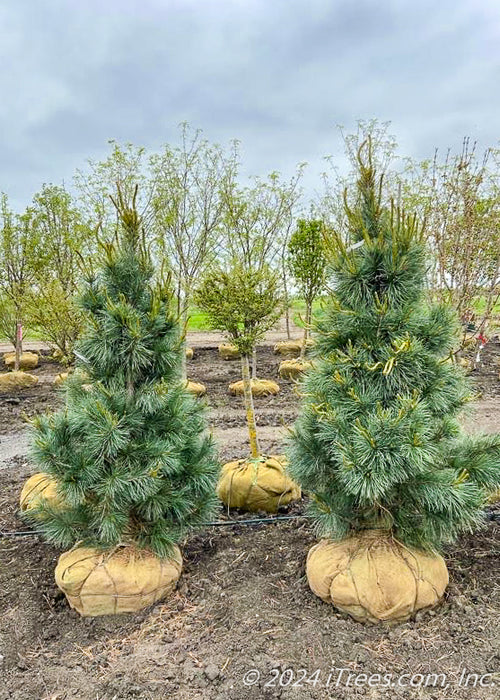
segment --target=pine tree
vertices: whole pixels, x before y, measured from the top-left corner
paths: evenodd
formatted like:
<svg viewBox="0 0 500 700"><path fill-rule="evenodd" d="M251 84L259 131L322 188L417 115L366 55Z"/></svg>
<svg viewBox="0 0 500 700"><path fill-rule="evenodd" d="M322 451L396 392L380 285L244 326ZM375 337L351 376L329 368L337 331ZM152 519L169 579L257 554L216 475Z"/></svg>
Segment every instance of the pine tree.
<svg viewBox="0 0 500 700"><path fill-rule="evenodd" d="M457 417L472 396L471 386L459 367L450 362L458 325L451 309L443 305L429 305L424 295L426 256L423 226L414 218L392 206L383 206L382 183L373 169L370 141L359 150L359 174L356 206L347 210L351 240L346 244L339 235L330 234L334 289L325 314L316 327L316 361L303 386L303 406L289 442L290 474L312 496L310 509L319 535L339 541L357 531L372 529L389 531L402 543L422 549L437 550L460 533L481 527L486 493L500 483L500 435L468 437L462 434Z"/></svg>
<svg viewBox="0 0 500 700"><path fill-rule="evenodd" d="M39 417L35 422L33 452L34 461L57 481L60 506L45 503L28 513L42 529L48 540L62 546L82 542L91 546L107 549L121 543L130 543L165 557L190 528L200 525L209 517L216 503L215 488L219 470L215 460L212 438L206 434L203 408L183 387L181 381L181 356L183 350L178 323L171 309L172 292L167 280L154 281L154 270L146 249L140 220L135 208L135 195L130 206L119 193L116 203L122 229L114 242L104 245L104 263L98 274L88 275L80 301L86 320L86 329L77 348L77 369L67 383L65 409L52 415Z"/></svg>

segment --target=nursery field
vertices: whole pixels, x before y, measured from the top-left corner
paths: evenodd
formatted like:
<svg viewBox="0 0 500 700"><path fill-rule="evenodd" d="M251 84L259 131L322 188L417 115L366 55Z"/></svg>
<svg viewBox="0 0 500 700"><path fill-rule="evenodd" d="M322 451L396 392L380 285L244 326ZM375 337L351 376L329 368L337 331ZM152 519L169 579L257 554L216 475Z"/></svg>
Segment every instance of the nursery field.
<svg viewBox="0 0 500 700"><path fill-rule="evenodd" d="M190 699L301 698L497 698L500 678L487 675L500 666L500 521L490 521L482 532L463 537L445 552L451 579L442 605L398 626L360 624L313 596L305 578L305 557L315 538L306 518L296 517L275 522L210 526L182 546L185 568L176 593L164 602L135 615L84 619L70 609L52 576L59 552L35 536L0 539L0 700L69 700ZM61 405L62 396L51 382L62 369L46 352L36 373L40 383L15 395L0 395L0 529L3 533L27 529L17 514L19 492L26 478L35 471L27 458L26 418ZM217 440L221 462L247 455L249 445L242 399L228 394L228 384L241 378L240 362L220 360L217 351L218 334L192 332L189 341L196 353L188 365L188 378L206 384L209 423ZM463 420L467 431L500 431L500 342L490 342L484 350L482 366L472 375L480 397L474 411ZM293 382L281 379L278 396L254 399L262 449L269 454L280 454L287 428L298 414L299 399ZM259 377L277 379L280 357L273 354L271 336L258 349ZM246 513L227 513L221 505L218 521L251 519ZM279 515L301 516L306 497ZM381 675L368 683L362 676Z"/></svg>

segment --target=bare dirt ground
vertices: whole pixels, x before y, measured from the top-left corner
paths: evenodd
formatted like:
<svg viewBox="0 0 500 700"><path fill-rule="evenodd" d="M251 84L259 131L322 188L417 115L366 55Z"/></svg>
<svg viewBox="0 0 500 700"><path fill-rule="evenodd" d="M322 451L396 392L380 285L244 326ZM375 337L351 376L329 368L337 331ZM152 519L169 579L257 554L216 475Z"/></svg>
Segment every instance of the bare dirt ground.
<svg viewBox="0 0 500 700"><path fill-rule="evenodd" d="M35 537L0 538L0 700L157 700L165 698L221 700L255 698L436 698L497 699L500 680L500 605L499 524L490 521L482 532L464 537L446 552L451 582L442 606L399 626L362 626L315 598L306 584L304 568L306 553L315 540L306 519L297 519L267 524L209 527L183 545L185 568L177 593L164 603L136 615L86 619L71 611L52 578L59 552ZM40 384L15 396L0 396L0 531L25 530L16 510L22 483L34 470L27 456L26 417L55 408L63 399L50 382L62 368L45 358L37 371ZM216 347L219 337L204 333L188 339L197 351L188 366L190 378L208 385L209 422L219 443L221 460L244 456L248 450L242 399L228 396L227 385L239 378L239 362L219 360ZM486 349L483 365L473 379L482 396L474 413L463 418L466 430L500 431L500 382L498 378L500 345L491 343ZM298 414L298 398L290 381L280 380L280 395L256 400L262 447L267 453L281 452L285 428ZM280 358L272 353L273 336L258 352L259 376L276 379ZM254 685L245 685L245 674L254 669L261 675ZM383 676L370 684L360 676L348 678L348 673ZM281 514L302 514L302 501ZM230 518L242 519L249 516L238 512ZM220 520L228 517L221 506ZM410 681L427 687L409 687ZM256 680L255 672L246 681Z"/></svg>

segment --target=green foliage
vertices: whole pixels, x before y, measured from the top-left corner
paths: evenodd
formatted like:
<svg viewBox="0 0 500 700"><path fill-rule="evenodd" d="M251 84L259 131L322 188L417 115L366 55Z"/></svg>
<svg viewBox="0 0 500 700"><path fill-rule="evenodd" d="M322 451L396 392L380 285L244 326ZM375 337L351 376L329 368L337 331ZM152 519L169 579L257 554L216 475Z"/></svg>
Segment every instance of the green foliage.
<svg viewBox="0 0 500 700"><path fill-rule="evenodd" d="M289 254L289 264L293 275L299 287L299 292L305 300L307 305L311 305L322 289L325 277L326 255L323 240L324 225L321 220L308 220L300 219L297 223L297 229L291 236L288 248Z"/></svg>
<svg viewBox="0 0 500 700"><path fill-rule="evenodd" d="M247 356L251 354L254 347L265 335L268 330L275 325L283 310L283 304L278 273L271 271L265 264L258 269L252 269L236 263L227 272L221 268L214 268L207 274L195 293L195 303L207 313L211 326L226 333L242 355Z"/></svg>
<svg viewBox="0 0 500 700"><path fill-rule="evenodd" d="M57 480L64 502L60 509L43 505L31 517L40 520L45 537L59 545L68 546L80 541L103 548L109 548L121 542L131 542L165 557L190 528L199 525L209 517L215 502L215 485L218 475L212 440L205 432L204 407L185 390L179 379L182 349L178 324L170 309L172 292L167 280L153 284L153 267L144 246L138 214L120 198L117 203L122 229L119 242L105 244L103 269L87 278L80 305L86 321L85 331L77 347L77 369L67 382L65 410L36 419L33 440L33 458L38 466Z"/></svg>
<svg viewBox="0 0 500 700"><path fill-rule="evenodd" d="M345 244L340 235L330 234L335 290L317 327L315 367L303 384L303 408L289 441L290 473L313 496L311 508L319 535L341 539L353 531L369 528L389 529L399 540L418 547L436 549L461 533L481 525L486 494L500 484L500 436L463 437L456 417L471 398L471 387L459 368L447 360L456 340L457 323L452 311L445 305L431 306L423 304L426 264L423 231L415 219L394 208L387 210L381 203L381 184L375 177L368 141L368 157L364 159L360 150L356 206L346 211L350 233L350 244Z"/></svg>
<svg viewBox="0 0 500 700"><path fill-rule="evenodd" d="M15 347L16 343L17 319L16 308L11 298L4 293L0 295L0 338L7 338Z"/></svg>
<svg viewBox="0 0 500 700"><path fill-rule="evenodd" d="M39 293L33 289L27 298L27 308L29 316L30 327L35 328L39 336L45 341L58 348L62 355L62 361L67 364L74 359L73 354L74 347L83 329L84 319L76 303L74 297L64 290L58 280L48 278L43 283L43 290Z"/></svg>
<svg viewBox="0 0 500 700"><path fill-rule="evenodd" d="M0 198L0 335L7 338L16 346L16 327L18 322L22 323L27 321L30 290L40 265L40 242L36 232L32 231L26 216L16 216L9 208L7 197L3 194Z"/></svg>
<svg viewBox="0 0 500 700"><path fill-rule="evenodd" d="M80 213L74 204L69 193L62 187L46 185L33 197L33 203L22 217L29 232L38 242L37 253L38 257L34 282L27 297L27 307L31 325L42 337L58 347L65 358L72 359L73 346L82 329L83 318L74 302L74 296L78 290L78 284L82 274L82 260L89 257L92 252L95 239L95 231L83 221Z"/></svg>

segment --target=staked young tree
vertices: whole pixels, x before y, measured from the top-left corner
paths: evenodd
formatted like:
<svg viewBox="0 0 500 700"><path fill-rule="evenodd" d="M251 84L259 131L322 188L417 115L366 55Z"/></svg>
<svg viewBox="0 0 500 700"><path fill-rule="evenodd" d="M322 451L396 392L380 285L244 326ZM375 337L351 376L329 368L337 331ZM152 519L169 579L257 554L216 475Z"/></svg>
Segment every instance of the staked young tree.
<svg viewBox="0 0 500 700"><path fill-rule="evenodd" d="M227 271L219 267L210 269L195 292L195 302L207 315L212 328L223 331L238 350L241 357L241 364L246 414L252 458L257 459L261 457L256 424L249 363L254 347L279 318L283 308L283 301L278 272L273 272L264 266L254 270L243 264L234 263Z"/></svg>
<svg viewBox="0 0 500 700"><path fill-rule="evenodd" d="M234 178L226 181L224 191L224 217L223 222L225 257L231 262L236 261L249 270L278 269L281 275L287 333L290 338L289 309L289 286L287 260L288 243L295 218L296 209L301 195L300 186L304 165L300 164L296 174L287 182L282 179L279 173L273 172L265 179L255 178L251 186L241 187ZM254 347L252 354L252 377L256 379L256 356Z"/></svg>
<svg viewBox="0 0 500 700"><path fill-rule="evenodd" d="M59 503L55 505L44 501L27 514L37 522L48 540L62 546L72 545L76 542L106 550L123 543L150 550L160 557L168 557L176 543L190 530L209 518L216 501L214 489L219 470L215 458L212 438L206 433L203 407L182 387L180 376L182 347L180 330L172 306L173 294L167 279L154 282L154 270L144 244L145 238L135 206L135 196L130 204L119 193L116 202L121 228L118 238L104 245L102 270L87 278L79 303L86 323L76 352L77 370L67 381L65 409L57 413L36 418L33 439L33 458L57 483Z"/></svg>
<svg viewBox="0 0 500 700"><path fill-rule="evenodd" d="M304 359L310 326L312 319L312 309L314 301L322 290L324 286L327 258L323 239L324 235L324 223L320 220L312 220L298 219L297 228L290 238L288 249L289 256L288 261L293 276L298 286L301 297L305 300L306 310L304 322L304 334L300 357Z"/></svg>
<svg viewBox="0 0 500 700"><path fill-rule="evenodd" d="M338 541L367 529L387 533L407 546L435 551L464 532L480 527L484 520L483 508L487 494L500 484L500 435L463 436L456 416L473 397L470 385L459 368L447 361L456 341L457 322L450 306L425 304L426 253L423 227L412 217L397 209L382 206L380 182L371 161L371 141L359 151L359 174L354 207L345 209L349 225L349 242L333 231L330 238L335 288L324 317L316 325L316 362L303 387L303 407L290 441L289 451L291 476L312 495L310 509L318 534Z"/></svg>

